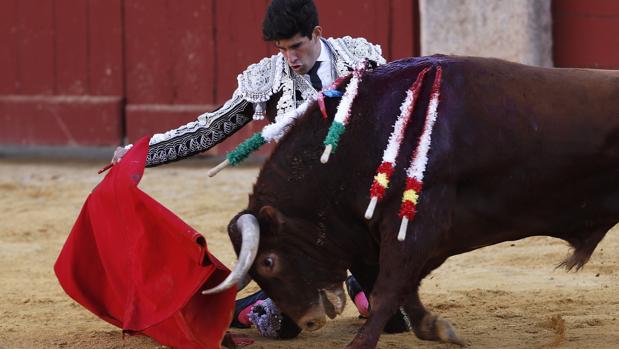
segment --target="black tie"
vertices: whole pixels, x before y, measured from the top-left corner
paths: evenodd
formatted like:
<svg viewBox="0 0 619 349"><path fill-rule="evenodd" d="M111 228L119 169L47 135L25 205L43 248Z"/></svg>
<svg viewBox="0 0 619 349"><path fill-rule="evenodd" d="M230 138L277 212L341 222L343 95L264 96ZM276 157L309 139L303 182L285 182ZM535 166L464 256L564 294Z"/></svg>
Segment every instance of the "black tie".
<svg viewBox="0 0 619 349"><path fill-rule="evenodd" d="M321 61L316 61L314 65L308 72L312 86L319 92L322 88L322 84L321 80L318 75L317 72L321 63Z"/></svg>

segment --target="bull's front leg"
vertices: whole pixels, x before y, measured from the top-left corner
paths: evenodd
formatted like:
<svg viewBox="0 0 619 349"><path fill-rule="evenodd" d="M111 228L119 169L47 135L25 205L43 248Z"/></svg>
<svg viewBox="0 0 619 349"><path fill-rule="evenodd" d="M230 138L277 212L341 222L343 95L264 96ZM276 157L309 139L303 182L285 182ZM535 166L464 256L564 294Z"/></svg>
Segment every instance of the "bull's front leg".
<svg viewBox="0 0 619 349"><path fill-rule="evenodd" d="M414 283L410 281L418 279L419 268L414 268L416 256L408 251L408 243L401 243L397 241L395 235L393 237L385 236L381 239L380 270L369 299L370 305L370 311L368 319L358 332L352 342L348 345L346 349L371 349L375 348L383 329L388 321L404 302L406 294L413 290Z"/></svg>
<svg viewBox="0 0 619 349"><path fill-rule="evenodd" d="M379 273L379 277L369 300L370 304L370 311L369 316L365 324L361 327L353 340L347 347L347 349L371 349L375 348L383 329L388 321L398 309L399 299L401 299L398 290L391 285L387 288L381 286L381 279Z"/></svg>

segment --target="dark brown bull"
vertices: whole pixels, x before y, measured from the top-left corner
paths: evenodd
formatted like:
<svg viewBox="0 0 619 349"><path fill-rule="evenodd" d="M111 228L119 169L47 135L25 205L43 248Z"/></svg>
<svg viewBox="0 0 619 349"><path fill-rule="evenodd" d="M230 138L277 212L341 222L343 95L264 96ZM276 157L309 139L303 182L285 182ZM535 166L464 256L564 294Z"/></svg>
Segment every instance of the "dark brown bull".
<svg viewBox="0 0 619 349"><path fill-rule="evenodd" d="M324 323L325 314L333 317L344 307L342 285L348 268L366 279L366 287L372 287L369 318L348 348L374 348L386 321L402 306L418 338L463 344L449 323L426 311L418 296L418 288L422 279L451 256L486 246L536 235L545 235L567 240L575 251L562 264L569 269L583 267L606 232L619 221L619 72L577 69L543 69L492 59L435 56L398 61L378 68L365 75L354 104L350 123L330 161L324 165L319 162L328 125L317 110L312 110L298 120L264 165L250 198L248 208L231 221L228 232L238 254L241 249L241 225L251 226L261 236L256 258L244 257L250 275L301 328L316 329ZM405 242L396 241L400 220L398 214L405 176L401 169L394 172L390 187L371 220L364 219L371 184L406 91L424 67L441 65L443 74L438 117L434 130L424 185L415 220L409 224ZM398 164L406 164L421 132L435 68L428 74L398 159ZM337 99L326 102L331 117L335 111ZM239 262L238 277L246 272Z"/></svg>

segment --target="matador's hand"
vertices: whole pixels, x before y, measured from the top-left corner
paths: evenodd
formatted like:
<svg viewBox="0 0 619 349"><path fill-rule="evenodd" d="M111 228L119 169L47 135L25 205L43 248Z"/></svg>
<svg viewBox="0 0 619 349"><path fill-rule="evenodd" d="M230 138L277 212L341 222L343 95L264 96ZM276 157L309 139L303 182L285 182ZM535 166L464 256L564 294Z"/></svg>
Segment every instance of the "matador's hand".
<svg viewBox="0 0 619 349"><path fill-rule="evenodd" d="M112 160L111 159L112 164L114 164L118 163L127 152L130 148L130 146L128 147L117 147L114 152Z"/></svg>

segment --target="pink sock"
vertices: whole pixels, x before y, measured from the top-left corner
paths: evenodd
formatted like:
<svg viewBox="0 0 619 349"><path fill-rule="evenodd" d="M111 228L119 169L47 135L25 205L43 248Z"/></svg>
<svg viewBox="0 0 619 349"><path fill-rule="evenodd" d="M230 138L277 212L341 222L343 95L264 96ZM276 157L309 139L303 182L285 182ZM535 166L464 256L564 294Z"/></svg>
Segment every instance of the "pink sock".
<svg viewBox="0 0 619 349"><path fill-rule="evenodd" d="M368 301L364 293L365 292L359 292L355 297L354 299L354 303L359 312L362 316L367 317L369 314L368 307L369 309Z"/></svg>
<svg viewBox="0 0 619 349"><path fill-rule="evenodd" d="M248 315L251 311L254 306L262 303L264 301L260 300L259 300L252 304L253 305L248 306L241 311L238 316L238 321L243 324L246 325L251 325L251 323L249 320Z"/></svg>

